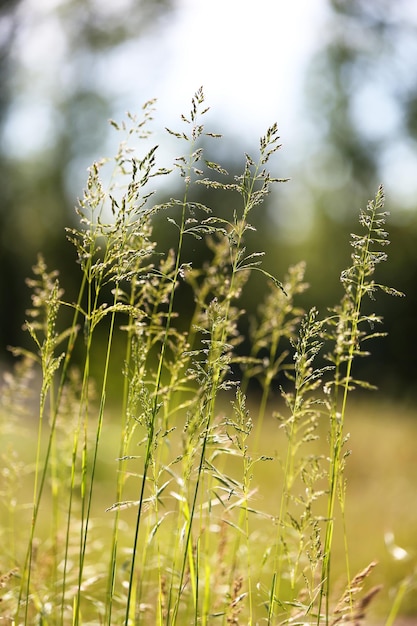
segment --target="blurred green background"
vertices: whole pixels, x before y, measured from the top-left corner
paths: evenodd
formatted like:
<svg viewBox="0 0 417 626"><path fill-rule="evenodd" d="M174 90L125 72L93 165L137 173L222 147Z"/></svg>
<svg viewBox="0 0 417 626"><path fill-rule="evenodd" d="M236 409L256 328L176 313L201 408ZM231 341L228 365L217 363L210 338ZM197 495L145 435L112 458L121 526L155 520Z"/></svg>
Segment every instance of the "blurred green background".
<svg viewBox="0 0 417 626"><path fill-rule="evenodd" d="M281 128L284 145L276 161L274 175L291 178L271 195L267 206L257 212L257 237L252 247L266 250L265 268L281 278L289 265L303 259L307 262L307 280L312 286L303 299L305 308L315 304L322 312L340 299L339 273L349 262L349 233L357 229L357 213L374 194L380 181L386 188L390 235L389 262L379 269L377 280L407 293L403 300L380 295L375 310L383 316L388 338L372 344L373 357L360 363L361 373L389 396L412 402L416 393L416 361L417 183L417 19L415 3L411 1L321 0L302 2L291 18L281 1L229 3L234 12L217 1L207 8L210 24L198 20L198 7L204 3L175 0L124 0L120 3L83 0L3 0L0 5L0 299L0 339L2 359L7 359L6 346L27 342L21 329L30 294L24 284L39 251L43 252L50 268L57 267L65 278L63 282L69 299L78 282L72 246L65 241L64 227L73 223L76 200L81 194L88 164L112 150L108 118L119 119L126 110L139 111L143 102L166 91L171 97L162 96L155 127L163 128L184 111L175 108L179 99L187 112L192 93L202 84L211 62L206 98L210 106L212 93L225 107L228 94L215 93L216 82L229 81L242 103L233 120L213 106L209 129L222 132L226 139L209 153L232 172L241 171L244 151L255 154L259 135L276 120ZM271 88L277 101L293 109L293 116L280 120L280 106L275 119L263 120L273 107ZM239 124L239 114L250 106L243 94L257 98L251 115L258 125L249 125L247 112ZM262 297L262 285L257 283L245 305L251 311ZM181 47L180 61L173 67L169 57ZM168 162L172 145L160 147ZM236 36L252 20L253 31ZM292 64L305 48L302 64ZM278 44L282 38L286 58ZM275 34L276 40L265 44Z"/></svg>

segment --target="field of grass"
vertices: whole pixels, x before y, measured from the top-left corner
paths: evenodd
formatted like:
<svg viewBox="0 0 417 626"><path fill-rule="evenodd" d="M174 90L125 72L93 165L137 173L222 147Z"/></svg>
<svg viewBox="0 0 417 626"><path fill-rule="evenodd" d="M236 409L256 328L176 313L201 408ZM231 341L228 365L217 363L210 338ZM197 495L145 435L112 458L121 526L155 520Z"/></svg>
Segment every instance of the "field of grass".
<svg viewBox="0 0 417 626"><path fill-rule="evenodd" d="M345 469L348 483L346 521L351 569L356 573L373 561L378 561L367 586L384 585L370 607L367 623L386 623L395 596L408 578L398 616L417 619L417 539L415 531L417 524L417 457L414 450L417 437L416 409L376 399L371 392L366 399L352 402L347 419L346 431L350 433L348 448L352 451ZM28 540L31 517L30 503L35 455L36 424L26 417L15 431L1 438L2 478L2 496L0 511L1 573L9 572L21 559ZM283 455L285 440L276 420L269 415L265 420L257 444L258 451L272 459L256 466L253 479L251 505L271 518L252 516L252 562L261 562L268 544L274 540L273 519L277 514L281 489L279 460ZM108 509L114 501L115 474L119 424L109 415L103 428L91 522L91 562L88 566L92 596L103 586L103 565L111 542L113 515ZM52 559L50 533L54 531L51 522L51 498L42 504L37 535L42 551ZM342 590L346 583L343 537L337 536L334 544L336 589ZM135 518L135 509L127 509L121 514L122 542L125 537L125 550L127 555ZM43 575L49 577L48 563L43 563L44 573L36 563L39 592L50 583L41 580ZM317 454L326 453L326 426L321 429L322 440L317 443ZM13 467L18 475L12 481L15 491L7 494L8 470ZM230 460L225 468L229 476L239 477L239 468ZM6 581L3 590L5 616L7 604L7 589L12 581ZM390 543L388 533L392 533L394 546ZM399 545L406 553L396 550Z"/></svg>
<svg viewBox="0 0 417 626"><path fill-rule="evenodd" d="M378 264L387 259L383 187L359 214L358 234L351 234L352 254L340 276L341 300L321 317L315 307L305 313L297 301L306 288L303 262L289 268L280 281L262 268L262 252L248 249L249 219L278 180L266 168L280 146L276 124L267 129L256 157L246 155L242 174L231 179L221 166L203 157L202 137L217 137L204 131L205 98L201 89L193 96L190 114L181 118L185 130L168 132L186 147L184 156L176 158L173 168L182 184L182 196L156 205L148 185L170 172L156 165L156 146L138 157L130 141L147 139L154 103L145 104L142 122L130 115L126 123L113 125L126 135L114 159L93 163L77 212L80 226L66 231L76 250L81 285L75 302L65 300L62 279L39 257L28 284L32 292L32 309L26 312L26 326L34 351L15 348L16 369L4 377L0 418L2 469L0 521L0 572L2 621L6 624L163 626L248 624L357 625L374 616L390 626L400 613L415 614L415 522L417 507L413 497L417 466L413 449L417 425L413 411L390 402L355 377L354 361L367 356L367 339L380 339L378 313L364 313L363 300L374 303L378 291L401 297L394 288L379 284L374 277ZM253 274L265 282L265 296L254 319L246 320L240 297ZM192 197L199 185L230 195L230 212L221 216ZM153 234L155 215L165 216L173 248L161 249ZM203 247L206 261L196 265L183 242L188 238ZM181 300L184 288L194 297L185 318ZM247 355L237 348L249 344Z"/></svg>

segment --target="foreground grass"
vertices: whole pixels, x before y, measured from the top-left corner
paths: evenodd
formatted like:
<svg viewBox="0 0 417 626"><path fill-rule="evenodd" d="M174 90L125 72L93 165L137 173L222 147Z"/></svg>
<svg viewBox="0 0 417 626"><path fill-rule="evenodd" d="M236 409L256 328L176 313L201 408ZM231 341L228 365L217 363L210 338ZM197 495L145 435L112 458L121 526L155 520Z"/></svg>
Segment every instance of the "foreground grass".
<svg viewBox="0 0 417 626"><path fill-rule="evenodd" d="M190 114L182 117L183 131L168 130L186 149L173 163L183 189L178 197L157 205L149 185L171 172L156 165L157 146L138 157L130 142L148 140L153 103L146 104L141 122L131 115L126 123L113 125L127 136L113 160L94 163L77 210L80 227L67 229L81 268L79 294L75 302L66 302L60 280L40 256L29 281L33 306L27 313L26 327L35 350L13 349L19 359L14 376L7 375L3 391L2 437L8 447L4 451L3 586L8 589L3 599L4 618L10 623L77 624L255 624L360 622L382 588L374 577L376 554L364 561L365 551L352 550L350 529L365 529L371 512L364 505L361 520L353 519L347 488L360 470L349 462L350 392L370 385L355 378L355 360L367 356L366 341L380 337L378 314L364 312L364 301L380 292L403 295L375 281L377 265L387 259L383 187L359 214L359 233L351 235L351 263L340 273L341 299L323 316L314 308L304 313L297 302L306 287L303 262L289 269L282 282L262 268L262 251L249 251L250 219L277 180L266 169L280 146L276 124L260 140L258 156L245 155L242 174L231 179L221 165L205 158L201 139L217 136L204 130L205 103L202 89L193 96ZM265 282L266 294L246 337L242 336L240 297L253 274ZM196 198L200 186L230 196L229 210L219 216ZM165 217L172 247L161 250L152 228ZM387 625L393 621L405 592L415 583L407 580L391 600ZM385 535L391 557L405 563L408 555L393 543L394 522ZM205 262L196 265L185 243L190 239L204 251ZM38 382L37 401L28 397L33 376ZM192 292L191 308L184 315L183 296ZM246 338L252 347L246 356L237 348ZM255 380L262 391L258 399L249 393ZM372 469L367 468L361 482L371 481ZM112 384L115 366L120 376L118 385ZM110 390L118 390L109 404Z"/></svg>
<svg viewBox="0 0 417 626"><path fill-rule="evenodd" d="M417 502L415 496L415 486L417 478L417 459L415 453L417 426L415 409L375 398L353 402L349 415L350 447L352 451L347 472L349 486L347 522L352 570L357 571L376 559L378 563L372 575L372 584L382 584L383 588L369 611L368 618L369 623L385 623L395 596L401 585L416 569L417 541L415 531L417 520ZM19 474L19 492L2 497L0 524L2 549L1 571L6 572L22 558L22 546L27 539L31 516L27 503L30 498L32 479L31 467L35 460L32 442L36 436L36 424L23 422L18 437L14 431L1 439L1 453L5 467L13 466L13 454L17 455L15 471ZM98 476L91 520L92 531L89 569L91 573L89 583L92 597L101 595L105 590L103 567L99 563L111 539L113 521L111 512L106 510L112 503L110 496L114 482L114 459L117 455L118 422L113 416L104 430L98 464ZM270 496L277 493L276 477L279 472L277 459L284 453L285 443L275 421L269 416L263 424L258 443L259 449L274 460L256 467L253 482L253 504L267 515L276 515L277 501ZM253 563L261 563L273 535L272 525L261 520L254 524L251 548ZM44 551L52 561L50 511L51 501L46 501L39 523L38 536ZM400 615L416 617L417 609L415 580L411 580L400 605ZM345 582L343 537L337 536L334 547L336 564L334 574L338 587L343 587ZM128 556L131 527L134 522L134 510L126 509L122 515L122 552ZM393 533L395 540L408 554L396 553L391 544L386 542L387 533ZM227 474L239 478L239 468L230 461ZM317 454L326 454L325 436L318 443ZM7 587L12 586L10 580L3 591L4 609L6 613L8 593ZM44 577L49 577L50 562L43 563ZM149 624L154 618L154 608L149 607ZM42 571L38 563L38 576L42 578ZM3 487L7 475L3 469Z"/></svg>

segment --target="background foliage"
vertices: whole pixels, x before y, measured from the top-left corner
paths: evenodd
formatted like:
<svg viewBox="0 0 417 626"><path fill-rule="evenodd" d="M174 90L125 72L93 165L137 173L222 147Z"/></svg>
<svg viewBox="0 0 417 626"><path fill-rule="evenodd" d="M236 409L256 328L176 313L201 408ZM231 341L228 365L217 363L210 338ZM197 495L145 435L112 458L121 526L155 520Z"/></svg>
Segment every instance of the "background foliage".
<svg viewBox="0 0 417 626"><path fill-rule="evenodd" d="M372 349L379 368L375 375L375 361L367 360L363 367L372 368L371 380L391 394L413 396L417 366L413 351L408 348L417 341L415 323L417 251L414 241L417 233L416 199L402 183L402 173L415 165L417 132L416 27L408 14L412 5L405 1L328 0L328 20L321 47L311 62L304 89L304 110L309 136L308 149L295 167L279 166L279 176L291 176L291 181L270 196L269 205L255 226L267 252L265 268L280 276L291 263L307 260L307 280L315 286L313 292L306 291L304 305L316 304L323 310L339 299L338 269L342 269L347 249L345 231L355 220L358 205L363 207L382 181L387 192L387 207L392 213L390 259L380 280L405 292L408 297L399 301L380 296L388 338ZM140 39L151 36L156 22L167 19L178 7L173 0L126 2L112 10L113 2L99 5L92 0L65 0L49 9L56 28L57 44L48 67L39 67L35 77L27 71L24 41L31 35L42 41L42 24L34 23L25 0L11 0L1 3L0 74L0 238L0 299L8 305L1 307L1 348L22 343L22 313L30 299L24 284L39 251L43 251L50 265L63 271L73 263L73 250L64 240L63 229L71 220L87 164L102 153L108 139L107 120L122 103L106 75L112 58ZM33 125L40 123L40 143L33 142L32 129L27 129L25 146L15 142L10 124L28 93L35 93ZM254 301L245 303L248 308L255 307L261 295L254 284ZM229 163L229 172L240 170L241 164ZM386 121L381 128L373 122L381 117ZM143 93L142 102L155 94ZM230 154L241 153L231 145Z"/></svg>

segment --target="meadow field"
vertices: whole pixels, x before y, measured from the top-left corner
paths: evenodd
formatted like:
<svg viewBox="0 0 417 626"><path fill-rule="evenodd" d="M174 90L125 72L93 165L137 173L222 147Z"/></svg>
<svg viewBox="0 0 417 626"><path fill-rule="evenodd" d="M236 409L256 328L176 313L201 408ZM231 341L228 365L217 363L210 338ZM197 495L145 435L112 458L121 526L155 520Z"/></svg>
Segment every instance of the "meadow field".
<svg viewBox="0 0 417 626"><path fill-rule="evenodd" d="M11 347L17 366L4 374L1 395L0 613L3 624L143 626L295 624L321 625L379 623L391 626L399 616L416 616L416 417L414 407L391 400L356 375L356 360L368 357L368 340L384 340L376 297L379 292L402 298L402 293L377 281L379 263L387 261L388 235L383 186L358 214L358 231L348 235L352 252L340 274L340 301L324 312L302 309L298 300L307 288L304 261L291 266L283 277L275 277L261 266L264 252L250 249L251 216L279 180L266 169L280 146L276 124L260 140L257 156L245 155L242 175L231 177L221 165L205 158L201 138L220 139L204 129L205 102L201 88L193 97L189 114L181 117L182 131L167 130L186 150L172 165L181 183L179 196L157 204L148 185L173 172L156 165L157 145L139 156L131 141L147 139L154 103L146 103L141 120L131 115L115 128L124 138L115 157L92 164L76 213L80 224L65 233L77 252L75 267L80 276L78 296L66 299L64 279L40 255L27 282L33 303L23 319L32 347ZM240 301L254 275L265 283L264 295L250 319ZM220 214L196 199L199 186L230 196L230 204ZM163 220L170 233L168 248L162 248L152 229ZM194 247L203 247L203 262L194 263Z"/></svg>
<svg viewBox="0 0 417 626"><path fill-rule="evenodd" d="M346 497L346 522L351 570L356 573L372 562L378 562L368 582L369 587L381 584L382 588L370 607L366 623L386 624L396 596L401 596L395 623L417 624L417 539L415 531L417 523L417 456L414 451L417 434L416 410L412 407L378 399L370 392L367 397L351 403L346 428L350 435L348 447L351 451L346 468L348 487ZM0 570L2 574L16 570L16 577L3 582L1 611L2 623L13 623L7 617L11 591L16 588L19 564L23 561L31 523L31 500L35 460L36 421L28 414L7 433L8 414L2 413L3 433L1 440L2 488L0 527L1 555ZM251 546L253 564L262 562L268 545L274 541L274 519L279 509L282 475L279 465L285 451L285 439L276 419L267 415L253 453L270 457L268 461L257 465L253 476L251 505L262 513L260 520L254 512L251 522ZM91 546L88 568L93 606L105 588L105 567L111 542L114 513L108 510L114 502L119 423L111 414L106 419L101 440L94 500L91 515ZM58 521L51 520L52 497L48 497L42 505L38 520L37 539L43 558L52 559L51 533L56 532ZM344 536L338 535L334 543L336 592L346 585ZM39 592L51 597L50 562L36 564L35 585ZM127 555L135 520L135 511L127 508L121 515L122 529L121 542ZM326 454L328 432L323 425L315 454ZM224 469L230 475L239 477L239 468L232 458ZM60 471L70 471L70 466L64 463ZM261 621L263 609L256 611ZM73 434L68 431L68 444ZM45 619L44 623L58 623Z"/></svg>

